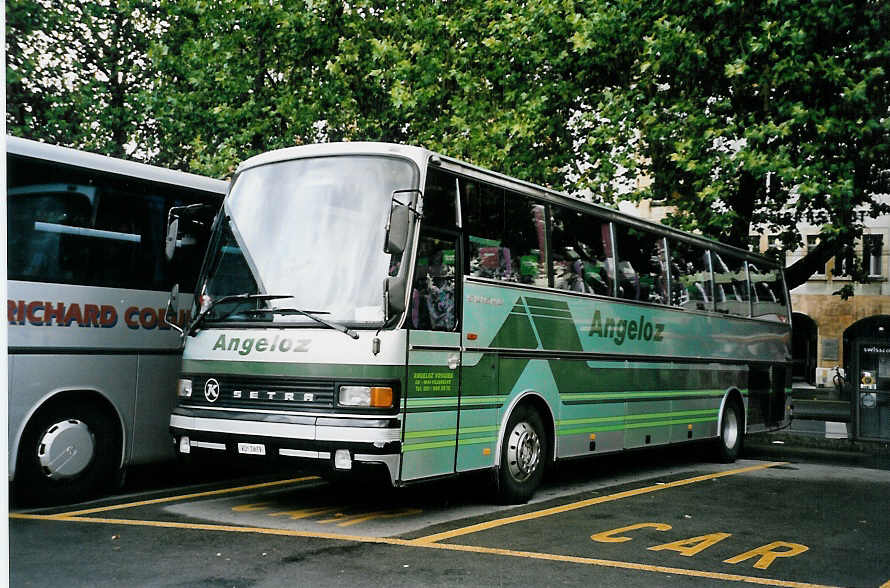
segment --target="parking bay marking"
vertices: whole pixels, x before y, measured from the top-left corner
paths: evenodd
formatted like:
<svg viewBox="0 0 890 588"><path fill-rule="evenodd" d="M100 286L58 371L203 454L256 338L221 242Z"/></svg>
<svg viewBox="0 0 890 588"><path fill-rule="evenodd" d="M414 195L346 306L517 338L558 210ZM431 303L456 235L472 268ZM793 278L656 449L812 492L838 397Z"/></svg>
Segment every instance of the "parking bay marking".
<svg viewBox="0 0 890 588"><path fill-rule="evenodd" d="M304 477L287 479L235 487L146 500L105 506L49 515L11 513L9 518L65 520L83 515L118 510L185 500L195 498L200 498L253 490L320 480L318 476L306 476Z"/></svg>
<svg viewBox="0 0 890 588"><path fill-rule="evenodd" d="M755 558L759 559L752 565L758 569L766 569L778 558L794 557L809 550L809 546L781 541L774 542L755 548L725 560L724 563L735 564ZM718 532L700 536L683 539L646 548L652 551L661 551L668 550L678 552L681 556L689 557L693 556L732 536L732 533ZM665 523L645 522L630 525L597 533L591 536L592 541L604 543L620 543L631 541L631 537L619 535L633 530L645 528L652 528L661 532L672 530L672 525Z"/></svg>
<svg viewBox="0 0 890 588"><path fill-rule="evenodd" d="M437 543L442 540L524 520L530 520L596 504L722 477L783 465L787 462L775 462L704 475L577 502L566 505L493 521L487 524L475 525L412 540L383 537L362 536L256 527L143 520L89 517L84 515L99 512L220 494L311 480L316 478L308 477L171 497L50 515L9 514L10 518L51 520L56 521L155 527L242 533L250 533L371 543L496 555L573 563L630 570L642 571L793 588L828 588L823 585L733 574L583 557L454 544ZM889 582L881 588L890 588Z"/></svg>
<svg viewBox="0 0 890 588"><path fill-rule="evenodd" d="M564 505L476 524L415 539L412 542L421 545L427 545L460 536L474 533L509 524L531 520L574 510L598 504L687 485L728 476L766 469L783 465L787 465L787 462L771 462L769 463L722 471L671 482L668 482L575 502Z"/></svg>
<svg viewBox="0 0 890 588"><path fill-rule="evenodd" d="M44 520L154 527L244 533L251 533L308 538L328 539L357 542L395 545L399 546L475 553L562 562L638 571L712 579L791 588L832 588L824 585L742 575L619 561L573 556L455 544L430 543L420 544L410 540L381 537L355 536L330 533L306 532L294 530L191 523L183 523L168 521L148 521L129 519L110 519L80 516L48 519L44 516ZM36 515L26 516L21 518L30 518Z"/></svg>

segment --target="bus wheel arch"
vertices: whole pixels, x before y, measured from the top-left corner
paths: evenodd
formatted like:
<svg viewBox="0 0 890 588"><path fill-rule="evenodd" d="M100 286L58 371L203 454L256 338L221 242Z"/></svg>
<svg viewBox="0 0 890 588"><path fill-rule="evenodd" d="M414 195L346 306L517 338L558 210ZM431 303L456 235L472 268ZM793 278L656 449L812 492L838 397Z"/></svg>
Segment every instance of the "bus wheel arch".
<svg viewBox="0 0 890 588"><path fill-rule="evenodd" d="M743 446L746 429L746 417L744 401L741 393L737 388L732 388L724 395L720 408L717 426L716 453L719 461L725 463L732 463L740 454Z"/></svg>
<svg viewBox="0 0 890 588"><path fill-rule="evenodd" d="M124 436L122 420L110 401L94 390L65 390L57 393L46 399L30 415L18 441L14 487L17 497L27 502L46 503L79 501L108 486L120 469L123 458Z"/></svg>
<svg viewBox="0 0 890 588"><path fill-rule="evenodd" d="M497 492L499 501L505 503L523 503L528 501L540 485L546 468L553 459L555 440L555 428L552 414L545 400L536 393L527 393L514 400L501 427L495 464Z"/></svg>

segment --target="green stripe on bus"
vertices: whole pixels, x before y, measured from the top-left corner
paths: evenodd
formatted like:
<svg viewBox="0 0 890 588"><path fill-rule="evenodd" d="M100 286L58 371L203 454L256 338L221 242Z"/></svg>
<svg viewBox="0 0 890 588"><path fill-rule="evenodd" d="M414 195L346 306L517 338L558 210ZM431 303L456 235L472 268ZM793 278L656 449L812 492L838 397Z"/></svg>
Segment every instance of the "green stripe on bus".
<svg viewBox="0 0 890 588"><path fill-rule="evenodd" d="M568 419L559 421L557 425L559 427L566 425L588 424L620 421L653 419L708 416L716 419L718 410L714 409L706 409L702 410L696 410L669 412L651 413L636 414L630 415L622 415L607 417L601 417L581 419Z"/></svg>
<svg viewBox="0 0 890 588"><path fill-rule="evenodd" d="M652 427L660 427L680 425L685 425L702 422L714 422L716 419L709 417L702 417L700 418L682 419L658 421L650 421L635 423L624 423L607 426L603 426L581 427L569 429L559 429L558 436L565 436L575 434L581 434L625 430Z"/></svg>
<svg viewBox="0 0 890 588"><path fill-rule="evenodd" d="M454 436L456 433L456 429L452 428L450 429L435 429L418 431L406 432L405 435L405 439L412 439L432 437L445 436L449 435Z"/></svg>
<svg viewBox="0 0 890 588"><path fill-rule="evenodd" d="M498 403L502 403L509 397L505 396L461 396L461 404L477 404Z"/></svg>
<svg viewBox="0 0 890 588"><path fill-rule="evenodd" d="M637 398L668 398L678 396L721 396L725 394L726 390L692 389L685 390L660 391L644 392L637 391L629 392L607 393L565 393L560 395L561 401L566 402L585 400L620 399Z"/></svg>
<svg viewBox="0 0 890 588"><path fill-rule="evenodd" d="M457 444L454 439L447 441L432 442L413 444L406 444L402 446L403 452L420 450L453 447Z"/></svg>
<svg viewBox="0 0 890 588"><path fill-rule="evenodd" d="M492 443L497 441L497 438L493 436L485 436L487 437L469 438L461 438L458 443L461 445L467 445L487 443Z"/></svg>

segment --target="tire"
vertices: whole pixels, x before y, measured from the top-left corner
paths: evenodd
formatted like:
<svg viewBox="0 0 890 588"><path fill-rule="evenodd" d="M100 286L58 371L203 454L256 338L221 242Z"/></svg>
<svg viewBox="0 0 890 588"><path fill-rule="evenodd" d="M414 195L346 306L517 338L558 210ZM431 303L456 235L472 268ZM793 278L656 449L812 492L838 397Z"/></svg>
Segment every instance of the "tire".
<svg viewBox="0 0 890 588"><path fill-rule="evenodd" d="M29 423L21 440L18 454L14 488L17 501L25 503L44 504L72 503L84 500L107 488L115 478L120 458L120 445L119 436L114 427L117 421L93 404L74 399L64 404L57 403L41 408Z"/></svg>
<svg viewBox="0 0 890 588"><path fill-rule="evenodd" d="M735 461L741 452L744 439L744 424L743 411L737 400L732 399L727 401L724 405L717 444L717 459L723 463L731 463Z"/></svg>
<svg viewBox="0 0 890 588"><path fill-rule="evenodd" d="M547 456L547 439L544 434L544 429L539 413L527 405L520 405L511 415L508 421L505 434L501 444L500 461L497 474L497 491L499 502L506 504L516 504L528 502L542 482Z"/></svg>

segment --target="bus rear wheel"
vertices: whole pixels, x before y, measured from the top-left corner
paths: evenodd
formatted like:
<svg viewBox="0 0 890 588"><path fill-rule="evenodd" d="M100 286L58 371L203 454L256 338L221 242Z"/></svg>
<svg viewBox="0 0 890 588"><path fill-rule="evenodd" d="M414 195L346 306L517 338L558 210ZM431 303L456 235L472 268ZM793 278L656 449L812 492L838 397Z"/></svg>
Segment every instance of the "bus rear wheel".
<svg viewBox="0 0 890 588"><path fill-rule="evenodd" d="M20 442L14 489L17 502L42 504L73 503L89 497L109 485L113 478L120 455L119 444L110 420L104 411L88 403L71 406L67 403L56 403L40 409L28 426Z"/></svg>
<svg viewBox="0 0 890 588"><path fill-rule="evenodd" d="M724 406L720 426L720 432L717 443L717 455L720 462L727 463L734 462L740 454L743 443L744 435L744 427L743 412L737 400L727 400Z"/></svg>
<svg viewBox="0 0 890 588"><path fill-rule="evenodd" d="M508 421L505 435L502 441L498 474L498 497L501 502L507 504L526 503L540 485L543 477L547 453L547 440L544 434L544 428L539 414L530 406L522 405L515 410Z"/></svg>

